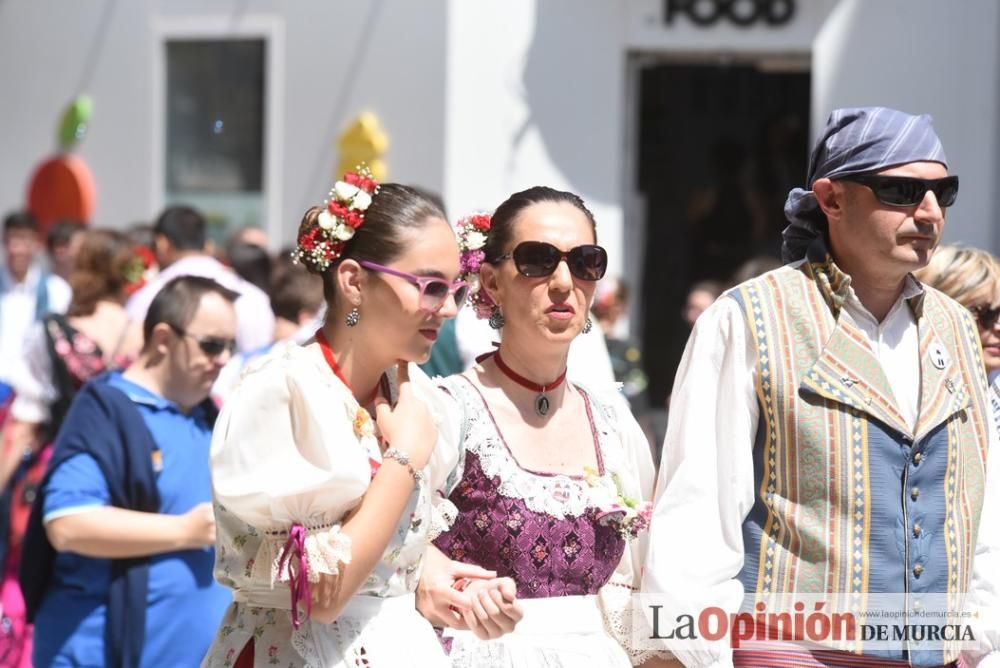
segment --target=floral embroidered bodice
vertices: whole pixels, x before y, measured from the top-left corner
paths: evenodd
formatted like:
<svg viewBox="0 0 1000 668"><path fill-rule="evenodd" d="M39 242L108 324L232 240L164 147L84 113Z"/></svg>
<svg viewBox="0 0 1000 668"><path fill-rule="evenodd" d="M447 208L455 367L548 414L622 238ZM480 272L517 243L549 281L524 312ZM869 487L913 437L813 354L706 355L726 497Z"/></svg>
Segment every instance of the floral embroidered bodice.
<svg viewBox="0 0 1000 668"><path fill-rule="evenodd" d="M462 441L462 454L457 472L461 479L451 482L449 500L458 508L458 516L451 529L437 537L435 544L452 559L480 565L516 581L520 598L530 598L594 594L610 580L626 548L618 526L601 520L616 493L614 479L624 464L613 426L613 412L583 391L600 470L581 476L532 472L520 466L504 440L480 391L465 378L457 375L444 381L442 386L461 404L465 414Z"/></svg>

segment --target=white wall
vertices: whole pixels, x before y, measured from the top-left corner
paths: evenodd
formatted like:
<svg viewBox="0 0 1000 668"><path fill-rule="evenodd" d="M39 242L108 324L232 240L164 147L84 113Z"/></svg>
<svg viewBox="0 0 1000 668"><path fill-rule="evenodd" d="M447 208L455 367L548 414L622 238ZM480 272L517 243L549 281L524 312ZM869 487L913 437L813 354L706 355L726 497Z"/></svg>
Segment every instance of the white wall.
<svg viewBox="0 0 1000 668"><path fill-rule="evenodd" d="M279 35L277 58L281 71L268 73L276 86L273 132L272 197L276 199L274 228L283 232L274 245L292 240L302 211L326 196L336 163L334 141L347 122L363 110L375 111L391 141L387 159L390 179L442 189L443 171L446 1L370 0L361 3L344 0L123 0L6 0L0 4L0 124L5 134L0 159L0 211L22 206L31 169L54 150L57 122L64 106L80 91L90 94L96 103L92 126L78 152L90 165L99 188L95 223L119 228L156 215L162 188L155 169L157 116L158 35L212 32L242 34L266 25Z"/></svg>
<svg viewBox="0 0 1000 668"><path fill-rule="evenodd" d="M622 48L621 15L617 3L599 0L451 0L448 15L447 135L445 145L445 192L450 215L454 218L474 210L491 211L511 193L535 185L546 185L575 192L582 196L597 218L599 239L609 252L612 273L620 273L624 259L621 251L622 227L620 176L622 172L625 54Z"/></svg>
<svg viewBox="0 0 1000 668"><path fill-rule="evenodd" d="M993 0L968 0L947 3L935 0L842 0L817 38L814 51L813 136L823 129L830 110L838 107L883 105L915 113L930 113L949 160L950 171L961 176L959 201L948 212L945 241L963 243L1000 252L1000 221L997 192L1000 109L1000 52L997 39L1000 28L1000 4Z"/></svg>
<svg viewBox="0 0 1000 668"><path fill-rule="evenodd" d="M335 138L347 121L366 108L378 114L391 140L388 158L391 178L444 191L452 217L476 209L491 209L514 190L541 183L581 193L598 217L600 238L612 254L611 273L634 272L635 231L627 248L622 202L630 197L629 97L627 60L630 53L676 56L716 53L807 53L815 33L813 132L834 106L881 103L933 114L954 169L963 179L959 204L950 212L947 238L1000 249L1000 233L992 215L997 202L999 89L997 39L1000 5L993 0L819 0L799 1L795 22L781 29L698 28L684 22L663 26L661 0L369 0L360 3L343 0L5 0L0 5L0 123L4 138L0 158L0 211L21 206L31 168L53 151L59 114L75 93L87 92L95 98L94 122L79 151L94 171L98 187L97 223L119 227L155 215L161 188L155 167L158 106L155 87L159 35L182 26L220 25L238 33L263 24L280 36L275 101L271 195L284 241L290 240L302 210L323 197L333 176Z"/></svg>
<svg viewBox="0 0 1000 668"><path fill-rule="evenodd" d="M723 18L709 27L697 26L685 16L677 16L670 25L664 22L665 9L663 0L625 0L625 39L628 48L639 51L669 53L673 54L686 52L719 54L764 52L769 54L790 53L796 54L808 52L815 35L838 0L797 0L792 18L785 24L773 27L760 22L748 27L740 27Z"/></svg>

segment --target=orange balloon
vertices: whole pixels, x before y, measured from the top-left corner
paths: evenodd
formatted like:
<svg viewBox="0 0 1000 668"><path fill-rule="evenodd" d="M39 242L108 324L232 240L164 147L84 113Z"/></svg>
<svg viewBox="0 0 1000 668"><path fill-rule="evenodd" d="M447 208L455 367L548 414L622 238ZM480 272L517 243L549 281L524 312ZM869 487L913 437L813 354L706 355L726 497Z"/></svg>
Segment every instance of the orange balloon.
<svg viewBox="0 0 1000 668"><path fill-rule="evenodd" d="M65 154L45 160L35 171L29 185L27 208L39 221L42 237L46 234L48 226L60 219L71 219L89 223L94 211L96 196L95 181L89 168L79 155Z"/></svg>

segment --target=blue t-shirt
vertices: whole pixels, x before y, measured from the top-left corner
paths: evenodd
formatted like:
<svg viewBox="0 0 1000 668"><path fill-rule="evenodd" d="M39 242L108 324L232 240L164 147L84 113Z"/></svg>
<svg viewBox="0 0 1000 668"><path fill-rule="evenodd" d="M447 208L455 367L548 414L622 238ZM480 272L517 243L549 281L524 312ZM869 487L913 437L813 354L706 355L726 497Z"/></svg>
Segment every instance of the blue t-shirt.
<svg viewBox="0 0 1000 668"><path fill-rule="evenodd" d="M199 666L230 600L230 592L213 581L214 551L213 547L155 555L150 561L143 666L158 667ZM33 661L37 668L52 666L105 666L104 630L111 561L64 552L56 556L52 580L35 620ZM128 395L136 405L159 450L151 454L161 501L159 513L181 515L200 503L211 501L211 482L208 462L211 432L199 408L189 414L182 413L176 405L115 373L108 383ZM66 460L53 473L45 489L44 521L110 504L108 486L96 461L88 454L78 454Z"/></svg>

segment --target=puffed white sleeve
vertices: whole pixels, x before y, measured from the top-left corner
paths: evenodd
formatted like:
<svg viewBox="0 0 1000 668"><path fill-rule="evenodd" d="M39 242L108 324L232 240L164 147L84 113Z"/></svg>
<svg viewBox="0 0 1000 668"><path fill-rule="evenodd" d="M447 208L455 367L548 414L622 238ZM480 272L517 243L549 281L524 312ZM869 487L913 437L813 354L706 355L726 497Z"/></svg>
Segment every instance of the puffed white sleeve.
<svg viewBox="0 0 1000 668"><path fill-rule="evenodd" d="M352 404L348 391L286 355L266 358L246 375L221 412L212 437L211 462L214 493L217 503L259 532L263 538L253 564L255 581L285 581L288 574L280 571L279 558L293 525L300 525L306 530L305 547L308 558L310 581L316 581L321 573L336 575L350 559L350 538L339 530L344 517L359 503L371 480L371 468L364 438L355 433L356 403Z"/></svg>
<svg viewBox="0 0 1000 668"><path fill-rule="evenodd" d="M621 645L634 665L639 665L653 654L639 642L633 623L641 617L632 609L638 602L636 595L640 589L643 564L648 547L648 531L640 531L636 537L626 542L624 554L609 581L599 592L599 599L607 630ZM652 502L655 472L650 445L647 437L633 416L626 402L619 392L612 399L612 410L621 440L624 470L628 494L640 502Z"/></svg>
<svg viewBox="0 0 1000 668"><path fill-rule="evenodd" d="M417 365L410 363L409 368L410 379L417 391L417 396L425 401L437 427L438 439L425 471L430 474L430 487L432 494L432 507L431 522L428 540L433 540L451 528L458 516L458 511L454 504L447 498L454 486L456 480L461 477L461 467L464 460L461 456L463 413L457 399L440 387L441 378L431 379Z"/></svg>
<svg viewBox="0 0 1000 668"><path fill-rule="evenodd" d="M743 602L744 588L736 577L744 563L742 524L754 504L753 445L759 414L755 393L756 353L747 331L745 317L736 300L723 296L700 316L690 337L677 372L669 410L669 422L662 455L643 582L643 593L654 595L661 605L659 619L674 620L685 613L697 617L701 610L715 606L735 613ZM688 640L681 645L669 644L667 648L687 666L732 666L732 654L727 644Z"/></svg>
<svg viewBox="0 0 1000 668"><path fill-rule="evenodd" d="M980 518L972 574L967 603L967 609L974 615L975 625L974 633L978 641L978 648L962 653L965 666L1000 668L1000 423L990 432L990 443L987 456L987 470L982 511Z"/></svg>

